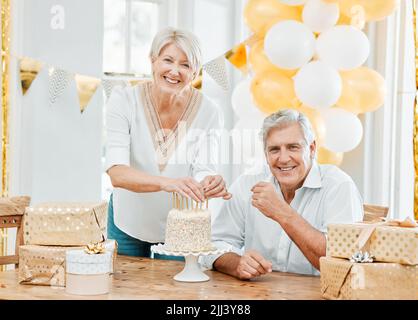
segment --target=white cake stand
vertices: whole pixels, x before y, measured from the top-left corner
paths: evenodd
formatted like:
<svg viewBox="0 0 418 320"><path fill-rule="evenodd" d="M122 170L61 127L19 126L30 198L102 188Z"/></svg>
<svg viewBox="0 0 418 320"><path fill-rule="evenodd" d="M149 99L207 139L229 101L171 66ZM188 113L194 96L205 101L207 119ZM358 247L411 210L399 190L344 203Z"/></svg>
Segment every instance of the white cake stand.
<svg viewBox="0 0 418 320"><path fill-rule="evenodd" d="M164 244L160 244L151 246L151 251L158 254L177 256L185 256L185 265L182 271L174 276L174 280L182 282L202 282L207 281L210 279L200 268L198 262L198 257L201 256L221 254L232 251L230 248L222 249L218 249L214 248L213 250L197 252L187 252L173 251L167 250Z"/></svg>

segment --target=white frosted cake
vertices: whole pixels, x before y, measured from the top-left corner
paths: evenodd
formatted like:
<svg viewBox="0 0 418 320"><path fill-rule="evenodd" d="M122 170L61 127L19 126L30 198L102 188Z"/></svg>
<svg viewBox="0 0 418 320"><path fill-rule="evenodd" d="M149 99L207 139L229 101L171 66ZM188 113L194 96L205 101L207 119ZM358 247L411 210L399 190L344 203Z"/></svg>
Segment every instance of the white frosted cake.
<svg viewBox="0 0 418 320"><path fill-rule="evenodd" d="M209 210L205 209L184 210L173 209L168 212L165 237L165 245L167 250L176 251L189 251L196 252L212 250L214 248L211 244L211 215Z"/></svg>

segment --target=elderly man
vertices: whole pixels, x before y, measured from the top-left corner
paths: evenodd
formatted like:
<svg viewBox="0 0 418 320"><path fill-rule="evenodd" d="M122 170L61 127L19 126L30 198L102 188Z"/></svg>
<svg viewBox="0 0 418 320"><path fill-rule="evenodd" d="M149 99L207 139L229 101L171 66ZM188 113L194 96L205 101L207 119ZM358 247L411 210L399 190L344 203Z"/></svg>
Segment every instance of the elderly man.
<svg viewBox="0 0 418 320"><path fill-rule="evenodd" d="M315 160L316 146L314 134L309 120L302 114L294 110L283 110L269 116L264 120L262 132L265 154L269 169L260 174L240 176L231 187L232 199L224 203L219 214L213 221L212 240L220 248L230 246L233 251L221 255L204 257L202 261L205 266L236 277L240 279L250 279L273 271L279 271L318 275L320 257L326 254L326 228L329 223L361 221L363 213L362 199L352 179L335 165L319 165Z"/></svg>

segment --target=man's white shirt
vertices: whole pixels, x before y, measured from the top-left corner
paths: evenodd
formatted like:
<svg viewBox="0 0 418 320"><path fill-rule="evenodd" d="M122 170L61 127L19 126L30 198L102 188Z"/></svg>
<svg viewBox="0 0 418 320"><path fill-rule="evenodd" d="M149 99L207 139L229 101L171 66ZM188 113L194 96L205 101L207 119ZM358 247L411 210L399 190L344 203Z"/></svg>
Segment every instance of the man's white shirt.
<svg viewBox="0 0 418 320"><path fill-rule="evenodd" d="M314 268L296 245L277 222L265 216L256 208L252 206L251 201L252 195L251 188L260 181L269 181L273 183L279 197L283 199L279 184L269 170L265 170L261 174L242 175L231 186L230 191L233 195L232 199L224 203L219 213L214 219L212 226L212 240L218 248L230 247L235 253L242 255L245 250L254 250L258 252L266 259L272 262L272 270L277 271L316 275L320 275L318 270ZM319 165L315 161L302 186L296 192L290 206L316 229L326 234L328 223L347 223L361 221L363 217L363 202L354 182L348 175L334 165ZM206 268L212 269L214 262L220 255L202 257L200 261Z"/></svg>

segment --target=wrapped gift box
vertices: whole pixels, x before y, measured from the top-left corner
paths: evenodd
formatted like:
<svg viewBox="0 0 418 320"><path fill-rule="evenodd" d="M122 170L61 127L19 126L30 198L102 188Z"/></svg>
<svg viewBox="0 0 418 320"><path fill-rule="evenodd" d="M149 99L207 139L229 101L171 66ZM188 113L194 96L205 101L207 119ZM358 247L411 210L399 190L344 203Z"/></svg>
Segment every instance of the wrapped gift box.
<svg viewBox="0 0 418 320"><path fill-rule="evenodd" d="M40 285L65 286L66 251L71 250L80 250L84 248L79 246L50 246L28 245L19 246L19 283L24 284ZM106 250L112 253L112 261L109 267L112 273L114 269L114 265L117 253L117 244L115 240L108 240L104 243Z"/></svg>
<svg viewBox="0 0 418 320"><path fill-rule="evenodd" d="M70 294L85 295L97 295L109 293L110 281L110 275L111 253L109 250L102 253L92 254L86 253L86 250L70 250L66 252L66 292Z"/></svg>
<svg viewBox="0 0 418 320"><path fill-rule="evenodd" d="M348 260L328 257L320 257L320 272L321 292L324 298L329 299L363 300L368 299L383 299L387 300L391 299L418 300L418 266L412 266L402 265L395 263L381 263L377 262L369 263L353 263Z"/></svg>
<svg viewBox="0 0 418 320"><path fill-rule="evenodd" d="M418 265L418 228L410 228L394 226L380 225L375 228L367 242L367 246L364 250L374 257L375 261L400 263L410 265ZM351 258L352 255L360 250L357 244L360 235L364 229L374 227L370 224L362 223L357 223L353 224L328 224L327 245L326 255L330 257L343 258Z"/></svg>
<svg viewBox="0 0 418 320"><path fill-rule="evenodd" d="M107 232L106 230L107 224L107 202L99 203L47 203L39 204L35 206L27 207L25 211L23 231L24 231L24 244L41 245L80 246L95 242L105 241Z"/></svg>

